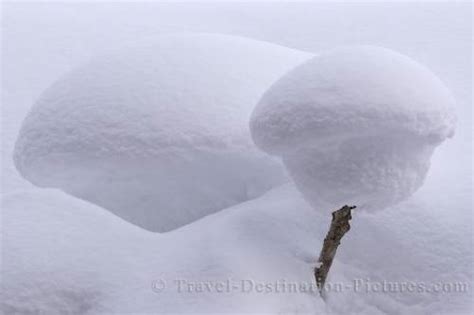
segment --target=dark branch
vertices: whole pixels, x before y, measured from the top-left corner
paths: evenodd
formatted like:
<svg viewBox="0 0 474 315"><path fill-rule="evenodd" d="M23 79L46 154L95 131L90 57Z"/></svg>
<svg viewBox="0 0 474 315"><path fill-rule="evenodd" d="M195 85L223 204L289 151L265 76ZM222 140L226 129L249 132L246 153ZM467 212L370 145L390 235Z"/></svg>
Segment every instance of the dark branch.
<svg viewBox="0 0 474 315"><path fill-rule="evenodd" d="M345 205L340 209L332 213L332 219L329 231L326 236L318 261L319 265L314 271L317 285L321 295L325 284L327 276L331 266L342 237L350 230L350 226L349 222L352 218L351 214L351 210L356 208L356 206L349 206Z"/></svg>

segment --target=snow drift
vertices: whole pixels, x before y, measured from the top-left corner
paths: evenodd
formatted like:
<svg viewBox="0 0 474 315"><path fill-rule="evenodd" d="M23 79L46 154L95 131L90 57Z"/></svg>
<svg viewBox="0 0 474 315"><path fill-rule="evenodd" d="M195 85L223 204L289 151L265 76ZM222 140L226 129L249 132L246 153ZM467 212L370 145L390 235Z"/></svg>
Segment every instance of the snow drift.
<svg viewBox="0 0 474 315"><path fill-rule="evenodd" d="M264 91L283 74L312 55L260 41L222 35L174 35L162 37L156 42L125 49L97 58L67 74L43 93L26 118L16 143L14 158L16 167L26 179L39 186L59 188L70 194L102 206L126 220L149 230L162 232L171 230L234 204L256 197L285 179L284 172L280 164L261 153L255 147L249 134L248 121L251 111Z"/></svg>
<svg viewBox="0 0 474 315"><path fill-rule="evenodd" d="M318 251L327 231L328 215L311 209L291 183L269 191L261 197L224 210L172 232L163 234L151 233L125 222L94 205L52 189L37 189L9 194L2 199L3 233L2 282L0 288L0 314L154 314L158 313L188 314L192 313L233 314L237 313L294 314L458 314L471 313L472 264L471 239L458 236L468 234L471 229L470 221L452 215L452 198L434 184L439 194L421 194L376 216L355 212L356 223L345 238L332 267L329 282L345 284L343 291L329 291L325 303L314 288L312 292L308 286L314 284L313 270ZM229 292L218 292L214 289L199 292L177 291L176 279L195 283L220 283L229 279L239 286ZM421 291L367 291L366 284L379 284L383 282L425 284L428 289ZM438 282L446 284L467 284L467 291L428 291L430 287ZM250 286L248 280L255 284L270 284L271 292L260 292ZM274 283L303 285L301 290L277 289ZM167 285L159 293L152 289L153 280L164 280ZM353 286L358 278L364 282L357 291ZM240 281L246 281L245 291ZM468 206L457 210L469 211Z"/></svg>
<svg viewBox="0 0 474 315"><path fill-rule="evenodd" d="M281 156L294 181L313 205L330 210L348 203L370 210L379 210L405 199L421 186L429 167L430 158L435 148L454 133L455 117L453 111L454 99L441 81L428 70L409 58L387 49L366 46L342 48L322 54L297 67L274 84L264 95L253 113L250 125L254 142L268 153Z"/></svg>
<svg viewBox="0 0 474 315"><path fill-rule="evenodd" d="M95 314L101 310L102 301L105 297L104 288L109 288L108 294L113 290L108 282L107 277L118 269L125 275L131 268L123 269L123 265L132 257L133 249L144 243L149 235L153 235L114 216L97 206L52 189L36 189L29 191L23 191L6 195L2 199L2 218L5 227L2 242L2 249L9 254L2 257L2 280L0 294L0 314L85 314L93 310ZM116 249L112 244L120 244Z"/></svg>

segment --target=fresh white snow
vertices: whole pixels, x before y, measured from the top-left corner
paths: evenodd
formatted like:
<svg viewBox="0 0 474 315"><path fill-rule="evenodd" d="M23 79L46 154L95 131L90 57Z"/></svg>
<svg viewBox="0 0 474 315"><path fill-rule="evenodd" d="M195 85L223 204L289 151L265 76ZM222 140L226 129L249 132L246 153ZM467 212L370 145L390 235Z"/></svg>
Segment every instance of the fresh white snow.
<svg viewBox="0 0 474 315"><path fill-rule="evenodd" d="M329 215L312 210L291 183L271 191L257 199L240 204L171 232L163 234L148 232L125 222L96 206L54 190L38 190L8 194L3 201L3 224L9 229L3 240L3 257L1 309L6 313L87 313L252 313L405 314L447 314L465 311L470 299L471 241L465 238L457 238L458 234L468 233L471 224L450 216L450 202L442 195L419 194L413 199L374 216L355 211L351 230L343 240L330 273L326 303L321 299L314 285L312 271L329 224ZM416 287L414 291L408 287L408 283Z"/></svg>
<svg viewBox="0 0 474 315"><path fill-rule="evenodd" d="M17 168L26 179L41 187L57 187L75 196L102 206L128 221L150 230L162 232L171 230L232 205L256 197L272 187L285 181L284 172L279 162L261 153L253 144L248 131L248 120L254 105L268 87L284 73L311 56L310 54L259 41L223 35L194 34L164 36L151 42L141 43L97 57L65 75L44 92L26 117L16 143L14 157Z"/></svg>
<svg viewBox="0 0 474 315"><path fill-rule="evenodd" d="M421 186L426 176L433 150L447 138L453 136L456 118L454 112L455 100L449 91L436 76L424 67L407 57L384 48L368 46L342 48L320 54L291 71L279 80L266 92L253 112L250 124L253 138L257 145L269 153L281 156L296 184L317 208L328 211L346 204L356 204L360 209L381 210L408 197Z"/></svg>
<svg viewBox="0 0 474 315"><path fill-rule="evenodd" d="M51 314L184 313L359 314L422 315L472 314L472 234L472 14L472 4L464 2L302 3L163 3L67 2L41 3L9 2L2 5L1 168L0 259L0 314ZM316 54L341 46L367 44L391 48L423 64L443 80L456 99L457 126L455 135L437 148L423 186L408 199L377 213L354 211L351 231L343 238L327 283L344 286L329 291L325 302L316 294L302 290L293 293L277 291L277 283L314 284L312 271L329 224L330 215L309 206L292 183L271 190L262 196L219 211L167 233L151 233L119 218L106 209L57 190L36 187L19 175L12 160L14 146L24 119L46 89L95 55L114 54L124 47L154 43L165 34L182 32L217 33L247 37L264 41L261 52L277 47L268 42ZM179 279L200 286L200 292L176 291ZM237 283L237 289L217 293L219 283ZM270 284L270 292L257 292L256 284ZM396 285L383 288L384 281ZM206 289L206 283L211 283L211 292Z"/></svg>

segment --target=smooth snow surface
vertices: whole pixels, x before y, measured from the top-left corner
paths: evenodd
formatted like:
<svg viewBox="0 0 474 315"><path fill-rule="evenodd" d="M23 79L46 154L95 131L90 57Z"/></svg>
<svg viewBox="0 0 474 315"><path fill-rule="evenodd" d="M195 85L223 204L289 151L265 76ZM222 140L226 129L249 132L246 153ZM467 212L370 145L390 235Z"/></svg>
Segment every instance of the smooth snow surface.
<svg viewBox="0 0 474 315"><path fill-rule="evenodd" d="M128 221L150 230L162 232L171 230L232 205L255 197L285 180L284 172L278 161L266 156L254 147L248 131L248 121L251 111L263 92L284 73L312 55L260 41L229 36L196 34L165 36L157 40L110 53L97 58L65 75L43 93L24 121L15 149L15 163L22 175L37 186L59 188L73 195L102 206Z"/></svg>
<svg viewBox="0 0 474 315"><path fill-rule="evenodd" d="M315 211L305 202L291 183L269 192L260 198L221 211L180 229L164 234L150 233L126 223L96 206L54 190L37 190L13 193L5 196L3 202L3 220L8 229L3 240L3 250L9 254L3 258L1 309L5 314L31 313L48 314L186 313L359 314L460 314L469 312L470 297L471 240L456 237L460 233L468 233L471 224L450 216L450 200L441 194L434 198L428 194L418 194L416 198L377 215L365 215L355 211L351 230L343 240L330 273L326 303L315 290L312 271L329 224L329 216Z"/></svg>
<svg viewBox="0 0 474 315"><path fill-rule="evenodd" d="M0 313L5 315L34 314L195 314L212 313L352 315L469 315L473 314L472 137L472 4L467 2L253 2L130 2L108 1L42 2L9 1L2 4L2 68L0 130L1 151L0 274ZM313 283L313 271L331 216L313 208L331 210L321 205L308 205L292 183L273 189L262 196L217 212L167 233L151 233L123 220L104 208L57 190L36 187L19 174L13 162L13 150L23 122L32 106L53 83L91 58L118 49L155 42L168 33L210 32L247 37L317 54L347 45L376 45L399 51L427 67L443 80L455 96L458 119L455 136L436 148L424 185L408 199L377 213L354 211L350 232L342 240L327 283L343 283L342 291L334 288L323 302L317 295L300 290L296 293L256 293L256 288L239 293L242 279L267 284L275 291L275 281ZM177 292L176 280L205 284L210 281L225 282L231 277L238 286L229 293L209 291L201 285L201 292ZM152 283L160 278L166 281L167 289L160 292ZM247 69L250 81L256 69ZM232 63L239 65L241 52ZM356 292L353 281L361 284ZM267 159L267 154L254 153ZM231 186L220 187L227 192ZM382 287L384 279L390 286Z"/></svg>
<svg viewBox="0 0 474 315"><path fill-rule="evenodd" d="M454 98L440 80L427 69L409 58L384 48L362 46L337 49L315 57L293 70L275 83L264 95L254 111L250 124L253 138L258 146L272 154L280 155L297 185L313 204L328 203L324 208L331 210L346 204L354 204L364 209L381 210L408 197L421 186L429 168L430 159L435 147L447 138L453 136L455 123Z"/></svg>

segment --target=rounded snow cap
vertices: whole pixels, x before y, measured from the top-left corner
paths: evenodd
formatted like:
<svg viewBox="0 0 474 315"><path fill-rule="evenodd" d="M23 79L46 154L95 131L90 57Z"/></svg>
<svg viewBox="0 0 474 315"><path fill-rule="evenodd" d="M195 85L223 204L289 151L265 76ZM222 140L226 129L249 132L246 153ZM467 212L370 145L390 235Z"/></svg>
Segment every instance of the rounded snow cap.
<svg viewBox="0 0 474 315"><path fill-rule="evenodd" d="M232 205L255 197L286 180L281 164L260 152L252 142L248 126L248 120L254 106L266 89L278 78L296 65L308 59L312 55L269 43L232 36L205 34L165 35L152 42L142 43L98 57L68 73L47 89L34 105L24 122L16 143L14 158L16 167L25 178L38 186L59 188L70 194L102 206L126 220L149 230L162 232L174 229Z"/></svg>
<svg viewBox="0 0 474 315"><path fill-rule="evenodd" d="M426 68L407 57L388 49L366 46L340 48L317 56L292 70L275 83L263 96L252 114L250 125L253 141L262 149L270 154L281 156L297 185L307 198L317 205L329 203L328 207L339 207L346 203L354 203L366 209L380 209L399 201L412 194L421 185L429 167L429 160L434 148L448 137L453 136L455 124L454 99L442 82Z"/></svg>

